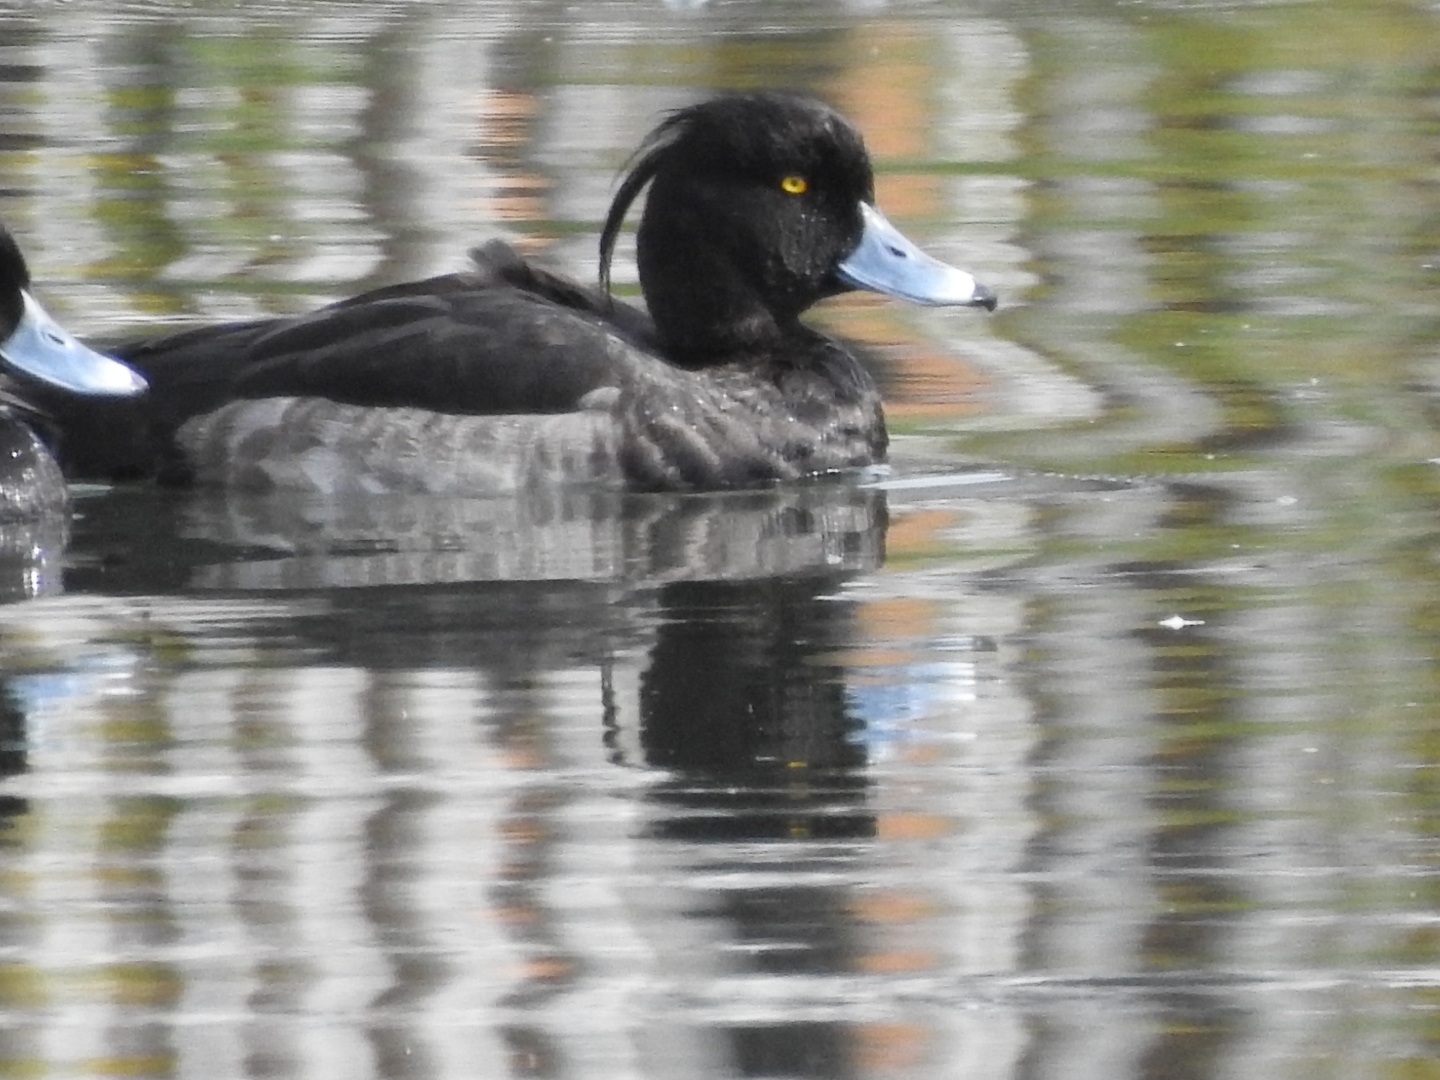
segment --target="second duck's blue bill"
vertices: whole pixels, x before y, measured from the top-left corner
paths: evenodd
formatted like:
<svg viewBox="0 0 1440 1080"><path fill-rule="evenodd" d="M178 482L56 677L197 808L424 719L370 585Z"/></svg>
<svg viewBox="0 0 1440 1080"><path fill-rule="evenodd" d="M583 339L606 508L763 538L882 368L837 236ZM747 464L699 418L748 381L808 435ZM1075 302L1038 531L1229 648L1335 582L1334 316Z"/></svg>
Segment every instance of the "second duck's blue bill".
<svg viewBox="0 0 1440 1080"><path fill-rule="evenodd" d="M80 395L128 397L144 393L148 386L142 376L121 362L87 347L52 319L27 291L22 291L23 314L13 333L0 344L0 357L7 366L47 385Z"/></svg>

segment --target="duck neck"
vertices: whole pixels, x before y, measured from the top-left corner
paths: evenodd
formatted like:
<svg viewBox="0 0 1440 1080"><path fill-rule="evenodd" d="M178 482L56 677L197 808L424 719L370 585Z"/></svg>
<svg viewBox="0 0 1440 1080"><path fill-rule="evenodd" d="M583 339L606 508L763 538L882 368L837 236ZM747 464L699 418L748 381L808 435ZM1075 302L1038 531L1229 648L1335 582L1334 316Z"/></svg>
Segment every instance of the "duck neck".
<svg viewBox="0 0 1440 1080"><path fill-rule="evenodd" d="M637 260L642 290L658 333L668 355L686 367L702 367L771 354L800 328L795 314L777 313L758 293L741 267L733 260L722 238L705 235L715 228L715 222L695 220L699 212L690 207L676 208L667 213L646 212L637 237ZM678 245L668 238L676 236L704 237L708 241Z"/></svg>

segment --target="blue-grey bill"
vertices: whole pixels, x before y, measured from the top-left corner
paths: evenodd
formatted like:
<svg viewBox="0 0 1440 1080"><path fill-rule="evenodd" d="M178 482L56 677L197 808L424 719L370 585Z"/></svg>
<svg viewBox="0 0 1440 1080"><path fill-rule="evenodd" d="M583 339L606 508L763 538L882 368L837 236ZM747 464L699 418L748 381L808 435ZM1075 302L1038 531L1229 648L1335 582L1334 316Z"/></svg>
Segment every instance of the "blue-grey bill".
<svg viewBox="0 0 1440 1080"><path fill-rule="evenodd" d="M969 274L927 255L890 223L879 210L867 203L861 202L864 229L859 245L839 266L837 271L842 280L855 287L888 294L924 305L968 305L994 310L997 302L995 294Z"/></svg>
<svg viewBox="0 0 1440 1080"><path fill-rule="evenodd" d="M147 384L143 377L122 362L88 348L56 323L27 292L22 291L23 313L19 324L10 337L0 343L0 357L5 365L51 386L77 394L95 396L134 396L146 392Z"/></svg>

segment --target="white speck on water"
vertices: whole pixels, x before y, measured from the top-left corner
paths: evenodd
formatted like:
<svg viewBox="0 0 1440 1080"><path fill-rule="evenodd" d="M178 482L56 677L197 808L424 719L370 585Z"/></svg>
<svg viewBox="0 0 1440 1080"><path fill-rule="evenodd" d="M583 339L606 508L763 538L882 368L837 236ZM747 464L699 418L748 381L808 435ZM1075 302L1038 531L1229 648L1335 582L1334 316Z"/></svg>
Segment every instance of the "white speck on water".
<svg viewBox="0 0 1440 1080"><path fill-rule="evenodd" d="M1166 619L1160 621L1158 625L1174 631L1177 631L1190 626L1205 625L1204 620L1188 619L1178 614L1174 614Z"/></svg>

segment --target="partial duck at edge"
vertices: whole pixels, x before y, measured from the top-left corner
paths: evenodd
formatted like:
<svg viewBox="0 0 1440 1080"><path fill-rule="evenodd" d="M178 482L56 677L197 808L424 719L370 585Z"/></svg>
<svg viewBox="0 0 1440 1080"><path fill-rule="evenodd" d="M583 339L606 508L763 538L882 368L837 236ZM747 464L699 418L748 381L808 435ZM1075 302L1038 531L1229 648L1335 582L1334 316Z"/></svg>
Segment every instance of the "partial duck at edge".
<svg viewBox="0 0 1440 1080"><path fill-rule="evenodd" d="M64 478L40 434L51 425L50 409L73 397L135 398L147 389L144 380L124 364L88 348L63 329L41 306L32 294L29 268L16 241L5 226L0 223L0 520L30 517L62 508L68 499Z"/></svg>

